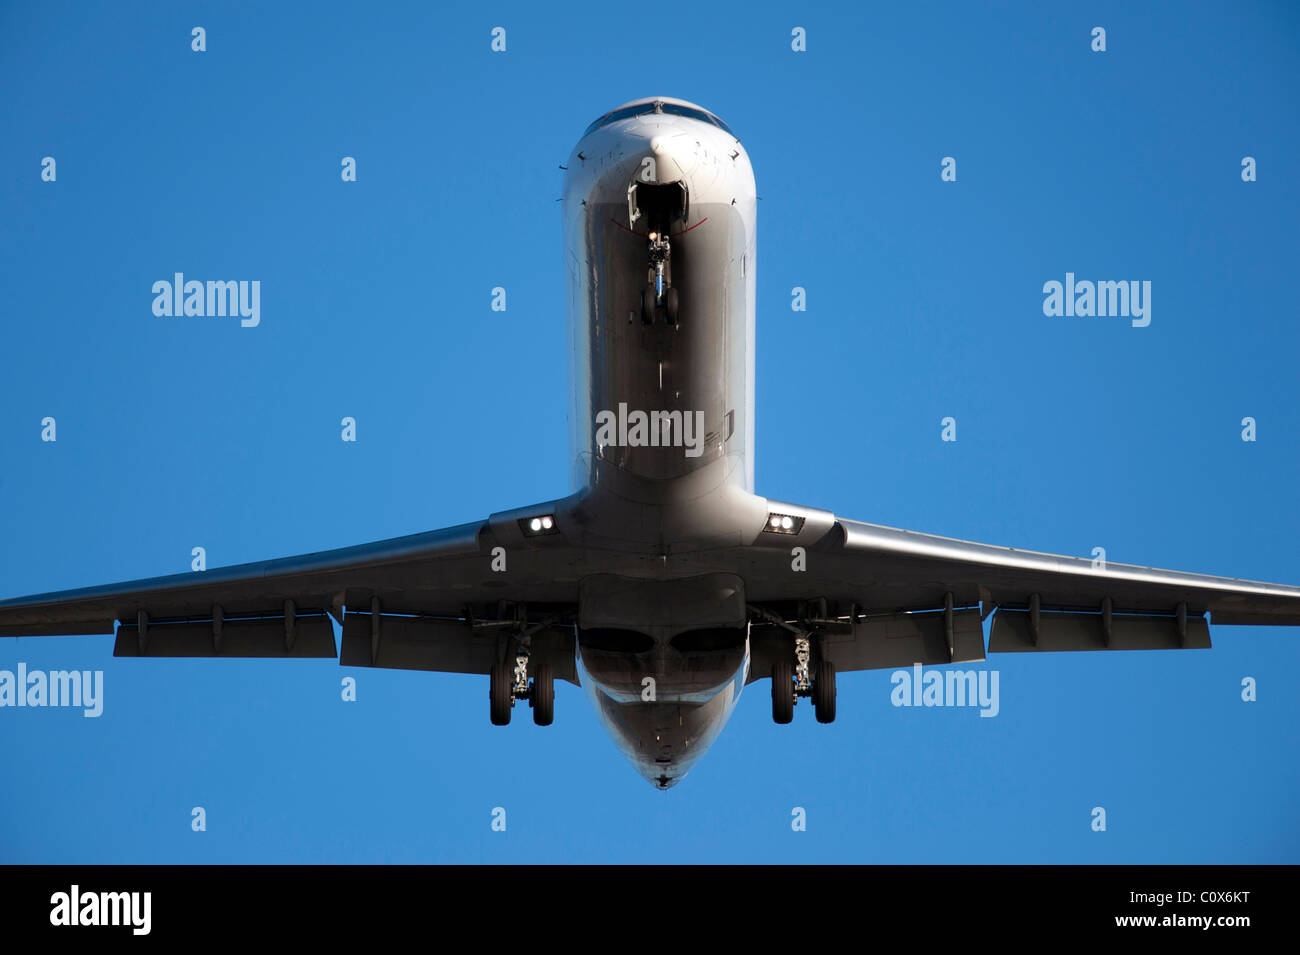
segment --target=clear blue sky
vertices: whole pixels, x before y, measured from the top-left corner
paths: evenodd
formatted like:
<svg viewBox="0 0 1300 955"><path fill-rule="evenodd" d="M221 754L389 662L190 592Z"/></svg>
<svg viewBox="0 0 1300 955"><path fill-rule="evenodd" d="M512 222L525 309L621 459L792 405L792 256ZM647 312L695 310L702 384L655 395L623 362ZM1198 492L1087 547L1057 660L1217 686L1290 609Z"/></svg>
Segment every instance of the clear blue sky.
<svg viewBox="0 0 1300 955"><path fill-rule="evenodd" d="M427 4L4 4L0 17L0 597L184 571L197 544L215 566L334 547L465 522L567 492L565 326L557 166L595 116L637 95L680 95L719 113L747 145L759 185L757 491L873 522L1027 548L1249 578L1300 583L1300 386L1295 278L1300 257L1300 13L1281 4L890 4L839 11L813 5L700 3L654 15L642 5L517 3L449 10ZM1298 631L1215 627L1212 652L1002 656L1000 713L891 707L889 670L842 676L837 724L821 727L803 704L792 727L772 725L765 682L750 687L720 741L680 787L657 793L623 762L575 687L558 686L554 727L488 725L485 678L341 669L334 663L113 660L110 637L0 640L0 668L103 669L104 716L69 710L0 709L0 860L25 862L472 861L1300 862ZM150 286L173 274L262 281L261 324L154 317ZM1065 276L1152 281L1152 322L1044 317L1042 284ZM342 675L358 676L359 702L340 701ZM341 417L358 419L359 442L339 441ZM341 157L357 157L358 182L340 182ZM791 27L808 29L807 53L790 51ZM1258 703L1239 700L1244 676L1259 680ZM791 287L807 288L808 312L790 311ZM507 53L489 51L492 27L507 28ZM939 182L943 156L957 159L957 183ZM939 441L943 416L957 418L957 443ZM1242 156L1257 158L1258 182L1241 182ZM191 27L207 29L207 53L190 51ZM489 310L492 287L508 289L508 311ZM57 418L57 443L39 440L43 417ZM1090 51L1092 27L1107 28L1107 52ZM191 832L191 807L206 808L208 831ZM1090 831L1092 807L1106 807L1108 831ZM807 832L790 831L793 806L808 810ZM507 832L489 831L494 806L507 809ZM40 181L43 156L57 159L57 182ZM1258 420L1257 442L1240 440L1242 417Z"/></svg>

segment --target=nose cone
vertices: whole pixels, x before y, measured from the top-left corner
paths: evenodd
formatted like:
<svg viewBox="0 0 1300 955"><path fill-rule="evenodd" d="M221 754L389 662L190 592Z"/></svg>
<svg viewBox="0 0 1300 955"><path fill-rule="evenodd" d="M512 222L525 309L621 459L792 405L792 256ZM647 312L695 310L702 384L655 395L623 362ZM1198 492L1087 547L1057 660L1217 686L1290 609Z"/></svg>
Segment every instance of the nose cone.
<svg viewBox="0 0 1300 955"><path fill-rule="evenodd" d="M668 98L651 98L630 103L611 111L593 123L578 141L566 164L564 192L566 214L576 217L594 203L625 203L629 182L661 185L680 183L689 190L691 208L702 209L707 204L722 204L742 210L752 209L756 198L752 169L745 151L730 129L697 105Z"/></svg>
<svg viewBox="0 0 1300 955"><path fill-rule="evenodd" d="M695 155L695 141L685 133L665 133L650 131L644 138L643 155L653 159L652 163L641 162L641 181L655 183L668 183L688 180L697 163Z"/></svg>
<svg viewBox="0 0 1300 955"><path fill-rule="evenodd" d="M684 776L671 777L666 774L662 774L651 781L655 784L658 789L665 791L676 785Z"/></svg>

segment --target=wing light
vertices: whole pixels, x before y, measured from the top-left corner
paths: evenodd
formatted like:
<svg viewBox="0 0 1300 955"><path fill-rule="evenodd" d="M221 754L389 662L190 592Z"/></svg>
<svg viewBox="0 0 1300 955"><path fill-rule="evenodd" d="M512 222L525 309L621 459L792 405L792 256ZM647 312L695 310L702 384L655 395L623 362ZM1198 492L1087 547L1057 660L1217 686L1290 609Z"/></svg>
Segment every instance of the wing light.
<svg viewBox="0 0 1300 955"><path fill-rule="evenodd" d="M545 514L532 517L519 519L518 523L525 536L530 537L544 536L559 533L553 514Z"/></svg>
<svg viewBox="0 0 1300 955"><path fill-rule="evenodd" d="M775 513L770 513L763 529L765 533L796 535L800 533L804 524L804 517Z"/></svg>

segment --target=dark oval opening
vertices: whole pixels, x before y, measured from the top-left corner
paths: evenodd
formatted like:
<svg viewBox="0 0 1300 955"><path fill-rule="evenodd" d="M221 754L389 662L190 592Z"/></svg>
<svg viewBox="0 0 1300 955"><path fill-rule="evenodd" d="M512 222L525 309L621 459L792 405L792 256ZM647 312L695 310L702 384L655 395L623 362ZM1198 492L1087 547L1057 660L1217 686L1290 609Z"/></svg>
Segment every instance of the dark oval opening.
<svg viewBox="0 0 1300 955"><path fill-rule="evenodd" d="M743 645L746 633L745 628L704 628L683 632L673 637L670 642L674 649L682 653L709 652L738 649Z"/></svg>
<svg viewBox="0 0 1300 955"><path fill-rule="evenodd" d="M637 631L613 628L596 628L580 631L580 643L582 647L599 651L636 654L646 652L654 647L654 640L649 636Z"/></svg>

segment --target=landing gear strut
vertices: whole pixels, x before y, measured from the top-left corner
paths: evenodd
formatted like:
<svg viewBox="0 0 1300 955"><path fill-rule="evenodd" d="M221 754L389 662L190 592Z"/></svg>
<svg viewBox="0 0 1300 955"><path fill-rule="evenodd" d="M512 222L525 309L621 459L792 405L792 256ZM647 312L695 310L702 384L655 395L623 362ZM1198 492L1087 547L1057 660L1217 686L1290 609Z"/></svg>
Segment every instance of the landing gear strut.
<svg viewBox="0 0 1300 955"><path fill-rule="evenodd" d="M809 696L812 685L810 670L811 650L811 643L809 637L805 635L795 637L795 663L794 672L796 696Z"/></svg>
<svg viewBox="0 0 1300 955"><path fill-rule="evenodd" d="M538 624L530 628L526 625L526 612L521 605L516 608L515 624L522 630L513 640L515 646L513 667L502 661L491 666L489 691L491 724L500 726L509 724L515 700L528 700L533 712L533 721L540 726L552 725L554 717L554 680L552 668L547 664L537 664L530 683L529 670L532 633L546 624ZM482 627L511 626L511 620L480 623Z"/></svg>
<svg viewBox="0 0 1300 955"><path fill-rule="evenodd" d="M652 284L643 290L641 307L643 325L651 325L662 308L666 323L675 326L678 321L678 291L669 284L671 249L669 237L665 233L652 231L648 234L649 242L649 267L653 274Z"/></svg>
<svg viewBox="0 0 1300 955"><path fill-rule="evenodd" d="M769 621L783 626L793 634L792 659L778 660L772 666L772 714L775 724L792 723L794 707L799 697L812 698L817 722L832 723L836 716L836 671L833 663L825 659L814 660L812 640L817 625L814 621L801 622L799 626L781 620L774 615L760 611ZM825 611L823 607L816 621L824 621Z"/></svg>
<svg viewBox="0 0 1300 955"><path fill-rule="evenodd" d="M797 662L779 661L772 666L772 712L774 723L787 724L792 722L794 705L798 697L812 697L817 721L824 724L834 722L836 715L836 674L834 664L824 659L810 667L806 650L796 650ZM807 643L806 638L795 643Z"/></svg>

